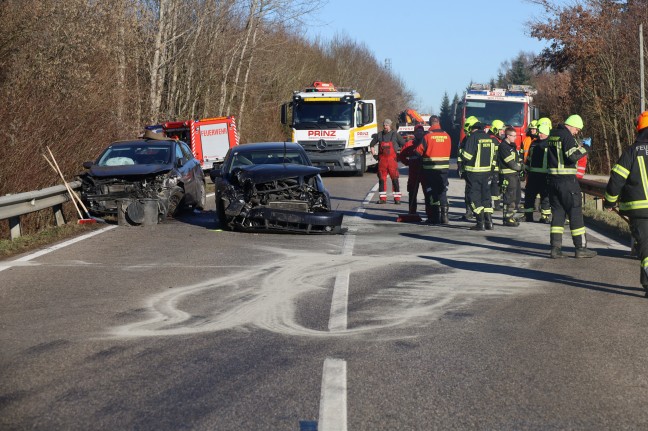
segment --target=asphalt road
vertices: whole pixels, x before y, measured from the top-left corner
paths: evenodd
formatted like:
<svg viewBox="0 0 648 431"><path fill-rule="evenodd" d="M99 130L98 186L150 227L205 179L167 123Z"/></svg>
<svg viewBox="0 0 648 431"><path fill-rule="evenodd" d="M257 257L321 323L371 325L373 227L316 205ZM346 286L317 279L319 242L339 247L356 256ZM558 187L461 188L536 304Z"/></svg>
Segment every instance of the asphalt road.
<svg viewBox="0 0 648 431"><path fill-rule="evenodd" d="M375 173L363 177L325 176L336 207L345 213L345 235L321 236L234 233L214 230L213 198L211 209L149 228L118 227L37 257L0 262L0 430L75 430L307 430L317 422L320 430L396 430L473 429L483 430L648 429L648 331L648 302L638 284L638 261L628 258L628 248L591 234L589 246L600 253L595 259L548 259L549 227L535 223L513 228L501 227L501 213L496 213L496 230L475 233L461 220L463 183L451 179L451 226L395 223L396 216L407 212L407 205L375 205Z"/></svg>

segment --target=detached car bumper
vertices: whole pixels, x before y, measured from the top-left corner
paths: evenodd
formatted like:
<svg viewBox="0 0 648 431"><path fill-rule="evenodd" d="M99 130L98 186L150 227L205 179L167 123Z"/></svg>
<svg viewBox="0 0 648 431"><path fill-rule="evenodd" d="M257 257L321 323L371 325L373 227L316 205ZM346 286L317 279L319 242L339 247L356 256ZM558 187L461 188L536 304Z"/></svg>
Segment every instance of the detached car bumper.
<svg viewBox="0 0 648 431"><path fill-rule="evenodd" d="M339 212L306 213L265 207L251 209L247 218L259 222L249 226L237 226L244 230L270 230L301 233L308 233L337 234L341 232L341 227L343 219L343 214Z"/></svg>

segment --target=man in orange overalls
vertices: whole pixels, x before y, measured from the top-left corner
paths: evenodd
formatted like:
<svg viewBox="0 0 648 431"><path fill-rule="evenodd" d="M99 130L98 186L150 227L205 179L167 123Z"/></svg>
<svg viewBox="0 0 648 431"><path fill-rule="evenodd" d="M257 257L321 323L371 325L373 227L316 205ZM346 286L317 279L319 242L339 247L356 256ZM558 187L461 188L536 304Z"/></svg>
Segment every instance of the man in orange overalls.
<svg viewBox="0 0 648 431"><path fill-rule="evenodd" d="M388 174L392 182L392 193L395 204L400 204L401 198L399 183L398 161L397 159L398 153L404 144L404 140L396 131L392 130L392 121L386 118L383 123L384 128L381 132L377 133L370 143L371 153L378 156L379 199L378 204L386 204L387 200L386 183Z"/></svg>

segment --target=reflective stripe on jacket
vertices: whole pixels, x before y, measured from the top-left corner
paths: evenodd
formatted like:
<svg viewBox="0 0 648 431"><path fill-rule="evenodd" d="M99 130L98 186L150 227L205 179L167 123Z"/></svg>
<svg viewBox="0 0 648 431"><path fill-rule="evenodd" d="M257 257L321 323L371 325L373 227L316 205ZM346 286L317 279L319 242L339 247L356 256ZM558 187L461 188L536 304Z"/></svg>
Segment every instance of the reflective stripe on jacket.
<svg viewBox="0 0 648 431"><path fill-rule="evenodd" d="M584 147L579 146L575 139L569 131L564 125L560 124L557 128L553 129L548 139L548 174L551 176L575 176L577 172L576 165L579 159L588 153Z"/></svg>
<svg viewBox="0 0 648 431"><path fill-rule="evenodd" d="M488 173L492 171L495 150L498 144L495 139L489 136L481 130L477 130L470 135L466 140L461 155L464 170L468 172L479 173Z"/></svg>
<svg viewBox="0 0 648 431"><path fill-rule="evenodd" d="M642 217L648 217L648 129L644 129L634 144L624 150L618 161L612 168L605 195L605 200L610 203L619 203L619 208L620 212L631 216Z"/></svg>
<svg viewBox="0 0 648 431"><path fill-rule="evenodd" d="M423 143L415 151L422 156L422 168L425 170L445 170L449 169L449 162L451 151L451 139L449 135L441 129L430 130L424 137Z"/></svg>
<svg viewBox="0 0 648 431"><path fill-rule="evenodd" d="M548 172L547 151L547 139L536 139L531 144L526 162L526 168L528 172L542 173L546 174Z"/></svg>

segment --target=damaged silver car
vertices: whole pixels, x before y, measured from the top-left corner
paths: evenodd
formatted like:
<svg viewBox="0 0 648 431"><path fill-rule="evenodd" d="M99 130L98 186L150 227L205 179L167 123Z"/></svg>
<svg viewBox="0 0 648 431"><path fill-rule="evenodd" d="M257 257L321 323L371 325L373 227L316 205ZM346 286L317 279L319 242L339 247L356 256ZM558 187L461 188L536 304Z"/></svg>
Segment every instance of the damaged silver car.
<svg viewBox="0 0 648 431"><path fill-rule="evenodd" d="M275 231L299 233L340 233L343 214L332 210L329 193L324 186L320 174L324 169L312 166L311 162L301 146L294 143L257 143L241 145L230 149L221 168L212 170L210 175L215 185L215 193L217 222L221 228L254 231Z"/></svg>
<svg viewBox="0 0 648 431"><path fill-rule="evenodd" d="M105 149L94 162L85 162L83 165L87 172L79 176L82 183L81 194L91 213L100 216L112 215L125 217L129 224L140 224L152 216L156 222L168 216L175 216L184 205L200 209L204 208L206 202L205 179L199 161L195 159L187 145L183 142L148 134L146 138L134 140L114 142Z"/></svg>

